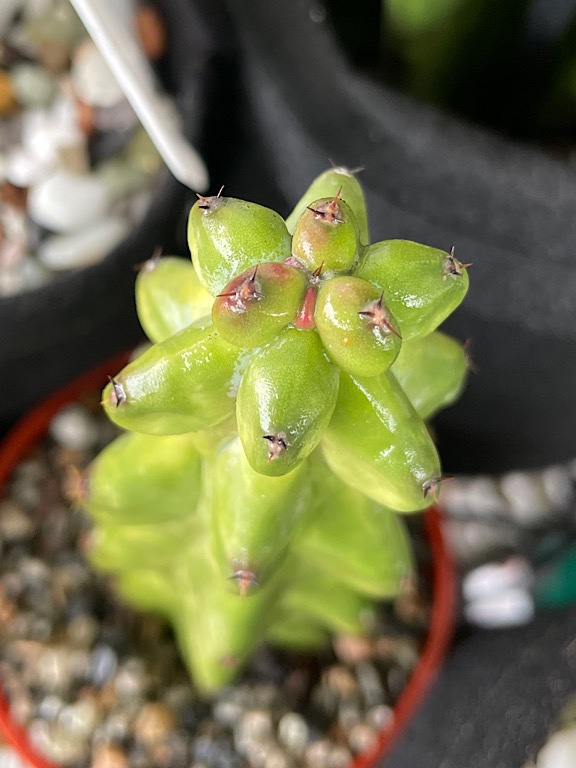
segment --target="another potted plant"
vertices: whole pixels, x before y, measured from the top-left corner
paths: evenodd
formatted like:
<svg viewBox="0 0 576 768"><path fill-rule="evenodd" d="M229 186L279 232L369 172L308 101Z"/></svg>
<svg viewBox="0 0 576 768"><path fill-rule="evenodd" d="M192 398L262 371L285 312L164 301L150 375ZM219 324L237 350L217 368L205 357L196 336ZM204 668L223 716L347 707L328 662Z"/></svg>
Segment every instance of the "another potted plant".
<svg viewBox="0 0 576 768"><path fill-rule="evenodd" d="M362 187L349 171L335 168L317 177L286 221L263 206L219 195L199 198L190 214L188 236L193 261L155 257L145 264L137 279L136 298L141 323L152 343L108 382L101 399L108 417L127 431L104 449L83 477L76 476L75 492L93 520L87 551L92 564L111 575L119 593L138 608L163 615L172 624L180 651L199 692L213 697L246 667L258 646L267 641L301 652L323 647L332 632L369 639L378 623L375 601L400 596L409 585L414 562L401 515L431 507L442 479L438 455L425 421L458 396L466 376L467 360L463 345L435 329L462 301L468 286L466 266L451 253L408 241L390 240L370 245ZM444 611L451 602L450 594L435 594L445 609L435 610L432 634L413 684L396 716L402 724L411 700L419 695L450 629ZM267 758L242 744L240 754L254 765ZM364 760L382 753L383 739L369 744ZM448 572L436 569L437 582L450 591Z"/></svg>

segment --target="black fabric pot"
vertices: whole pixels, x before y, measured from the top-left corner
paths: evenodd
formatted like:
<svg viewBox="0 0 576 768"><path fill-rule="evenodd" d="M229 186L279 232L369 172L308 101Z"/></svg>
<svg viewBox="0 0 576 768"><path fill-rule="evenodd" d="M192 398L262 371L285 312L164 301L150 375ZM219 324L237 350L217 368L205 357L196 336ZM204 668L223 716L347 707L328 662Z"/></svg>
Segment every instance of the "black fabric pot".
<svg viewBox="0 0 576 768"><path fill-rule="evenodd" d="M576 455L576 282L576 261L573 250L576 239L576 175L571 167L530 146L517 144L450 118L379 85L353 70L338 45L321 5L310 0L281 3L253 0L248 13L242 0L226 0L242 41L247 98L245 118L260 165L266 165L272 182L262 202L278 204L286 214L314 176L333 162L351 167L363 166L362 180L367 192L373 240L404 237L447 249L454 245L458 259L472 263L470 295L444 329L463 340L470 338L478 375L472 375L463 399L437 419L438 438L446 472L495 472L534 467L568 459ZM235 194L249 194L254 180L248 179Z"/></svg>
<svg viewBox="0 0 576 768"><path fill-rule="evenodd" d="M0 433L32 405L48 393L117 352L132 346L141 338L133 301L134 265L150 257L155 247L161 245L166 253L186 254L185 219L193 194L166 171L161 178L151 207L140 226L101 263L66 275L37 290L0 300ZM168 50L161 64L161 76L165 86L174 96L184 120L187 135L207 161L209 172L219 178L227 158L220 145L215 151L215 140L224 122L224 110L233 104L235 62L233 38L227 16L217 2L203 3L198 0L154 0L167 26Z"/></svg>

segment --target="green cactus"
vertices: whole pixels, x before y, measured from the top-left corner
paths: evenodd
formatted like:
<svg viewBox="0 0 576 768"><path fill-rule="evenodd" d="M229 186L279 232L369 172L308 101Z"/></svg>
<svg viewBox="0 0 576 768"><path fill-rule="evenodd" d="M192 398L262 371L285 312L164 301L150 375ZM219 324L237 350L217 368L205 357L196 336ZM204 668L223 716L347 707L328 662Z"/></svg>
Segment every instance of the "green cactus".
<svg viewBox="0 0 576 768"><path fill-rule="evenodd" d="M153 344L111 379L102 396L109 419L129 431L105 448L88 470L86 507L94 522L90 555L95 565L113 574L121 594L140 608L160 613L172 623L184 658L199 689L209 692L230 681L262 641L308 650L325 642L331 632L368 632L375 615L375 601L396 596L414 566L401 514L421 510L432 504L441 473L438 455L424 420L456 398L466 378L466 357L460 344L435 329L463 298L468 286L466 268L452 254L405 241L389 241L369 246L365 205L358 181L343 169L334 169L317 178L286 223L267 208L223 197L201 198L190 213L189 238L193 264L171 257L152 260L137 278L136 301L141 322Z"/></svg>

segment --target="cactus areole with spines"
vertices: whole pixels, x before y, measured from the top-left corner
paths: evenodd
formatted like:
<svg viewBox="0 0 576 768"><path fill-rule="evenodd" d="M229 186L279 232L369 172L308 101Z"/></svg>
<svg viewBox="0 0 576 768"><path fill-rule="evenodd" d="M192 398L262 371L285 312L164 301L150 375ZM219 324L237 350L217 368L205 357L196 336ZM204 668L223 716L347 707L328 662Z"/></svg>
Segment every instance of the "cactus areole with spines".
<svg viewBox="0 0 576 768"><path fill-rule="evenodd" d="M273 642L308 650L326 641L331 632L369 633L375 616L375 601L397 596L414 566L401 513L419 512L433 503L442 475L437 451L424 420L457 399L467 374L464 346L435 329L467 294L468 272L453 254L408 241L392 240L369 245L365 200L358 179L340 167L318 176L287 220L261 205L221 196L199 198L190 212L188 233L192 262L174 257L155 258L137 277L136 300L140 320L152 344L111 379L103 393L103 406L112 421L127 431L103 450L88 470L86 507L94 522L90 553L93 564L115 575L120 593L140 608L161 613L172 623L184 658L199 690L212 691L230 681L260 643Z"/></svg>

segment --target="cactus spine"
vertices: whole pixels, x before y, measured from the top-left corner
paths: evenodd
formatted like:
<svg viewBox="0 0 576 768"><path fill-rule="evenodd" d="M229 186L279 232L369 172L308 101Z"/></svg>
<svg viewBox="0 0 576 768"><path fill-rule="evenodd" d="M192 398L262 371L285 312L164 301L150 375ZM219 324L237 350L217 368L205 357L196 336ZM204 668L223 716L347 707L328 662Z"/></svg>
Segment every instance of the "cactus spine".
<svg viewBox="0 0 576 768"><path fill-rule="evenodd" d="M405 240L369 244L365 203L359 182L343 169L333 169L316 179L286 222L264 207L224 197L200 198L191 210L188 233L193 262L167 257L153 262L137 276L137 310L152 345L111 379L103 394L104 409L113 422L129 431L105 448L89 469L86 507L94 521L91 556L95 565L115 574L120 591L138 607L162 613L173 624L184 658L199 689L209 691L227 683L259 643L270 641L299 648L313 648L335 631L359 633L369 630L375 600L395 596L414 566L401 514L427 508L441 473L436 451L424 420L457 398L467 374L462 346L435 329L467 293L467 269L450 254Z"/></svg>

